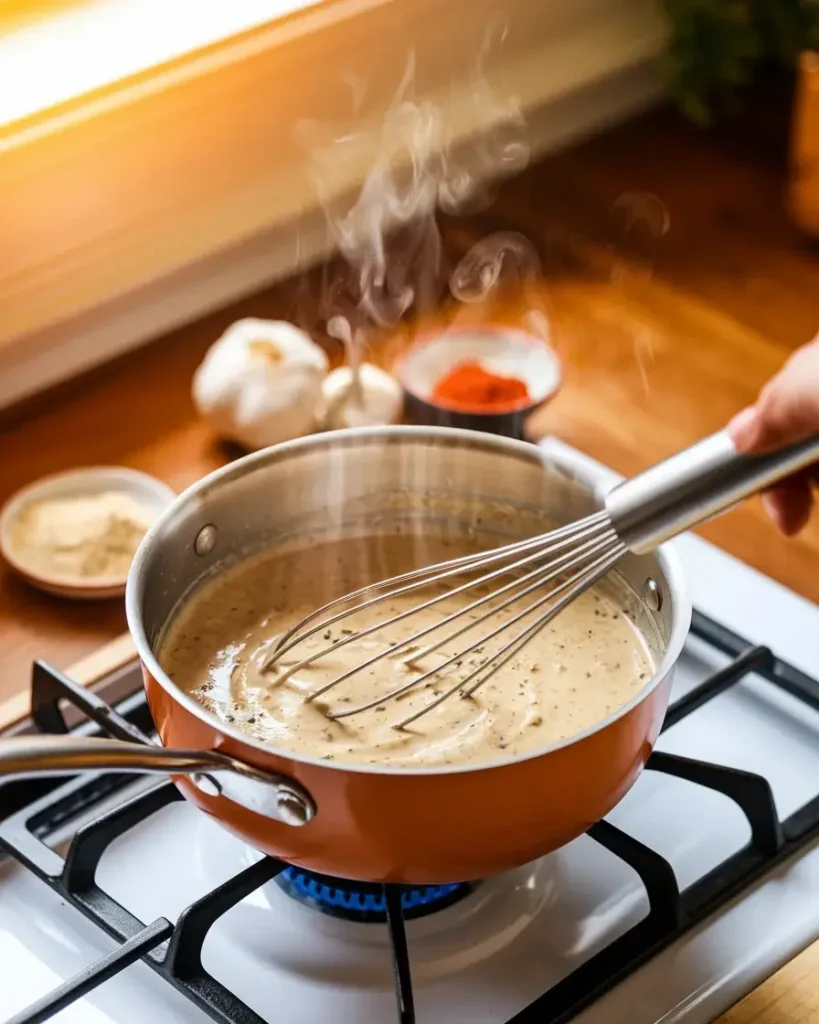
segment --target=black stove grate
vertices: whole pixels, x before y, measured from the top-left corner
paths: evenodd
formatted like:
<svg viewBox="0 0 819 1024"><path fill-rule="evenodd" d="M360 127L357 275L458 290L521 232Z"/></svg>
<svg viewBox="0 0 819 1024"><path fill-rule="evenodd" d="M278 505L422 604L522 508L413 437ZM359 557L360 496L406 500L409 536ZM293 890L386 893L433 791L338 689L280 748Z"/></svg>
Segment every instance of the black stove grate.
<svg viewBox="0 0 819 1024"><path fill-rule="evenodd" d="M20 862L118 942L118 948L13 1018L8 1024L38 1024L140 958L220 1024L269 1024L204 970L200 954L209 928L234 905L288 868L284 862L265 857L186 908L174 925L163 917L146 925L100 889L94 878L104 849L119 835L181 795L168 781L119 804L76 833L63 859L44 842L68 822L134 781L132 775L84 774L68 781L16 779L0 785L0 850ZM719 791L740 806L752 829L748 844L681 892L670 864L650 848L603 820L587 834L638 872L648 896L649 912L643 919L524 1009L508 1024L562 1024L794 852L819 834L819 795L784 820L779 820L769 784L763 776L655 751L646 767ZM663 728L669 728L751 673L819 710L819 684L763 647L754 647L710 619L695 612L691 633L733 660L670 707ZM43 732L67 732L62 706L67 703L82 711L86 719L71 731L87 734L103 734L145 742L153 725L142 693L131 696L114 709L55 670L37 662L32 675L32 718ZM399 1024L415 1024L410 963L404 925L405 894L401 886L383 885L380 900L391 939ZM288 1024L279 1015L274 1024Z"/></svg>

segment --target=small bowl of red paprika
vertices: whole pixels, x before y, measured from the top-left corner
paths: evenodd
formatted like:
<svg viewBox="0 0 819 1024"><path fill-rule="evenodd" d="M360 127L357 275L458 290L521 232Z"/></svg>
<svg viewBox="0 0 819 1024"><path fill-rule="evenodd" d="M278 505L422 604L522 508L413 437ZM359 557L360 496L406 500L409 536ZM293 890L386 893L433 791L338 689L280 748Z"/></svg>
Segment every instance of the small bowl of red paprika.
<svg viewBox="0 0 819 1024"><path fill-rule="evenodd" d="M438 334L420 337L411 344L394 369L405 394L405 420L412 424L445 426L478 430L525 440L525 423L532 414L556 393L561 383L560 363L554 350L541 339L523 330L501 326L480 325L473 327L450 328Z"/></svg>

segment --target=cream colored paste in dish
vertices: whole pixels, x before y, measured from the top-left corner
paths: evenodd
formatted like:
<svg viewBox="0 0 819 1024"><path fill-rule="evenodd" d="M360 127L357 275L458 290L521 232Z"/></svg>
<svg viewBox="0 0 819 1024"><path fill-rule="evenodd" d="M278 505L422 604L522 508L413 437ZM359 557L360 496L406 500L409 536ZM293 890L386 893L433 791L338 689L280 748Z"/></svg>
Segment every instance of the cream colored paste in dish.
<svg viewBox="0 0 819 1024"><path fill-rule="evenodd" d="M464 677L535 618L532 612L491 641L484 637L542 595L534 592L430 654L422 649L443 637L440 628L409 649L392 650L393 646L483 596L485 588L454 595L438 585L387 601L321 630L283 657L273 670L262 669L282 632L325 602L373 580L475 551L475 541L399 534L334 541L254 559L204 584L174 619L160 648L160 662L171 678L217 716L259 740L312 758L407 768L482 763L520 755L579 734L616 711L643 688L655 670L651 648L631 617L625 585L611 579L584 594L550 623L467 700L457 694L405 729L394 727ZM384 700L373 709L335 722L326 713L367 703L416 678L475 643L477 647L399 699ZM442 602L364 638L357 637L363 629L440 594ZM304 698L334 678L382 652L387 657L343 682L312 704ZM323 648L329 653L284 679L288 668ZM484 614L488 604L467 614Z"/></svg>

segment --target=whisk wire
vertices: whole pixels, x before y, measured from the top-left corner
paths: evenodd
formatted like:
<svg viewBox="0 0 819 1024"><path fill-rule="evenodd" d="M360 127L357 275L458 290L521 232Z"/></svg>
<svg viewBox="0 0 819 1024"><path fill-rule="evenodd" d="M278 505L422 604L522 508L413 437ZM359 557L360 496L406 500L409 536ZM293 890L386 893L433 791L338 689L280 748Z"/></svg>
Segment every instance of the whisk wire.
<svg viewBox="0 0 819 1024"><path fill-rule="evenodd" d="M338 720L358 714L396 698L424 683L488 642L569 588L586 573L592 572L610 556L621 547L615 535L600 545L603 551L590 567L585 567L516 614L510 619L502 623L488 634L480 638L472 644L448 658L442 663L419 677L374 701L353 708L335 712L328 712L328 717L333 720ZM461 680L444 695L438 703L460 690L464 684L493 662L498 655L508 648L508 643L504 648L476 668L473 673ZM414 721L438 704L434 703L395 727L400 728L410 721ZM530 585L517 599L541 586L544 581L539 581ZM472 623L452 635L456 636L472 628L476 623ZM536 628L540 629L547 622L543 621ZM495 673L493 668L487 676ZM553 575L559 575L559 570ZM565 606L565 600L560 607ZM495 608L489 615L494 614Z"/></svg>
<svg viewBox="0 0 819 1024"><path fill-rule="evenodd" d="M505 645L485 664L478 667L457 683L413 714L394 724L393 728L401 730L412 724L461 690L463 698L470 698L493 675L515 655L571 602L601 578L623 556L624 546L616 546L572 579L577 581L559 601L545 612L533 623ZM561 591L556 590L541 601L533 603L525 614L553 598ZM490 670L469 688L463 689L474 678L484 672L491 665Z"/></svg>
<svg viewBox="0 0 819 1024"><path fill-rule="evenodd" d="M477 608L507 593L524 585L527 581L534 580L528 587L511 599L491 609L476 619L472 619L460 628L419 652L411 660L418 660L445 645L539 587L549 582L562 572L567 562L577 563L578 555L582 557L584 548L591 546L590 554L599 549L601 544L610 542L605 535L602 541L598 538L588 542L580 548L545 566L539 566L529 572L427 627L417 631L406 639L395 644L388 650L380 652L333 679L306 697L308 703L320 697L341 683L383 659L415 643L427 635L442 628L456 619L467 617ZM397 616L388 621L390 625L437 603L465 591L501 574L532 561L532 555L502 570L497 570L478 580L470 582L410 610L402 616ZM357 634L357 639L382 626L381 622L370 630ZM381 703L380 699L373 702L371 706L376 706Z"/></svg>
<svg viewBox="0 0 819 1024"><path fill-rule="evenodd" d="M384 601L416 590L475 567L482 567L533 549L541 548L540 557L558 550L575 540L577 535L590 531L610 529L607 516L601 511L547 534L517 542L494 551L482 552L438 563L434 566L417 569L359 589L329 602L304 617L280 637L275 648L262 665L262 672L268 672L281 657L294 647L324 629L331 627L347 617ZM389 593L377 596L339 612L328 619L322 618L320 622L304 633L304 627L340 605L349 604L369 594L374 594L389 589ZM342 646L354 638L348 638L333 646Z"/></svg>
<svg viewBox="0 0 819 1024"><path fill-rule="evenodd" d="M385 624L393 625L454 596L479 586L533 562L539 561L570 543L576 543L574 538L562 539L557 543L544 544L544 538L540 537L541 548L519 560L461 585L386 619L375 623L365 629L339 639L285 669L278 677L278 682L282 683L295 674L326 655L331 651L340 649L355 641L359 641L382 629ZM426 579L392 591L386 595L365 602L320 624L297 638L285 648L273 653L262 665L262 673L270 671L283 654L323 629L327 629L335 622L394 597L453 576L461 575L462 569L437 572L438 566L434 566L426 571L433 574ZM593 524L589 529L589 536L593 537L610 532L610 528L604 528L602 524ZM496 552L490 552L490 556L481 556L481 564L485 565L500 560ZM518 552L506 548L504 558ZM316 693L307 698L308 701L321 694Z"/></svg>

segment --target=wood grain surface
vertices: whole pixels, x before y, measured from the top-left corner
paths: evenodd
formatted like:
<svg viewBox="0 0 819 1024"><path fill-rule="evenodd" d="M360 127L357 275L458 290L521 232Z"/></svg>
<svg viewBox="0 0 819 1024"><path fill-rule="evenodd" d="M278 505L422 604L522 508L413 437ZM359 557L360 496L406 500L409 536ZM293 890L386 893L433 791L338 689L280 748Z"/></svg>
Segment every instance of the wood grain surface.
<svg viewBox="0 0 819 1024"><path fill-rule="evenodd" d="M119 669L134 664L137 658L137 652L130 633L125 632L95 649L64 669L73 681L85 687L91 687L110 676ZM21 689L0 701L0 734L28 717L30 713L30 692L27 687Z"/></svg>
<svg viewBox="0 0 819 1024"><path fill-rule="evenodd" d="M808 947L720 1018L715 1024L815 1024L819 1019L819 941Z"/></svg>
<svg viewBox="0 0 819 1024"><path fill-rule="evenodd" d="M752 140L718 137L686 127L671 113L660 111L539 164L501 188L488 211L444 223L445 271L477 241L498 230L523 233L537 248L542 268L535 279L502 290L485 302L458 308L438 300L400 333L372 339L374 357L388 364L407 336L438 322L471 317L537 325L545 323L565 365L563 390L532 427L536 433L552 432L628 475L723 425L730 415L751 399L791 351L819 329L819 254L793 230L784 211L785 175L780 158ZM190 397L191 375L206 349L225 326L241 315L290 318L316 331L327 314L327 286L336 270L320 267L315 273L278 286L178 332L52 394L6 414L0 421L0 501L40 475L82 464L121 464L151 472L179 490L231 456L195 416ZM81 606L34 592L3 567L0 571L0 700L26 687L32 658L42 657L64 667L119 634L125 626L121 601ZM754 503L702 530L708 538L812 600L819 600L819 523L794 542L781 539ZM664 208L671 223L660 238Z"/></svg>

